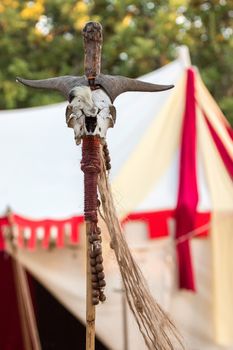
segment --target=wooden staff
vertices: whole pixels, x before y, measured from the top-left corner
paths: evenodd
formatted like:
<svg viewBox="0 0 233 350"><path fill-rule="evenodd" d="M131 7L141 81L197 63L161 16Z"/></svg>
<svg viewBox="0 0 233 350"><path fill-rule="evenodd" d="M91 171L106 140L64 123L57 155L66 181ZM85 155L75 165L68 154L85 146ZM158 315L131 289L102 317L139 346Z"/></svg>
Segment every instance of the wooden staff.
<svg viewBox="0 0 233 350"><path fill-rule="evenodd" d="M84 210L86 225L86 350L95 350L95 307L93 303L93 298L92 277L90 260L91 252L91 245L90 240L92 225L93 223L97 223L97 178L100 171L100 156L99 152L100 146L100 142L99 137L93 136L85 136L83 139L81 168L84 173ZM91 22L86 24L83 30L84 48L85 55L84 60L84 66L85 74L89 82L90 89L95 89L95 77L100 74L101 60L102 36L102 28L100 24Z"/></svg>

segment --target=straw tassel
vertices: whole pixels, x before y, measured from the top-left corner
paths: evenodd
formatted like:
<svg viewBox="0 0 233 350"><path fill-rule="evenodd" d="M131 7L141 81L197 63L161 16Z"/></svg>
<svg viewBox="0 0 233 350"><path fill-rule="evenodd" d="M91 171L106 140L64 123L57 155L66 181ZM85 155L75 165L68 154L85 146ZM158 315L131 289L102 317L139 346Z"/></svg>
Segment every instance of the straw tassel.
<svg viewBox="0 0 233 350"><path fill-rule="evenodd" d="M130 308L134 316L148 349L152 350L173 350L184 349L179 335L173 323L165 312L161 308L157 302L153 298L150 293L145 280L139 268L133 258L123 234L120 224L118 220L112 196L111 190L106 173L104 154L102 154L101 161L101 171L98 183L98 187L101 197L105 221L108 228L111 240L111 246L114 250L124 285L127 299Z"/></svg>

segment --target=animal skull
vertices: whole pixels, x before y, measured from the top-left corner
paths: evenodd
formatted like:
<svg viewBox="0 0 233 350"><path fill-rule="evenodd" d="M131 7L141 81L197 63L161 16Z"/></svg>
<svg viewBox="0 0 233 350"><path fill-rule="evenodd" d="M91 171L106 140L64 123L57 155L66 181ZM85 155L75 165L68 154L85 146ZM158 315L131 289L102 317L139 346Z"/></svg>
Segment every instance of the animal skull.
<svg viewBox="0 0 233 350"><path fill-rule="evenodd" d="M66 110L66 121L68 126L74 129L76 144L80 144L82 137L88 135L92 135L99 136L103 140L105 139L108 128L114 126L116 117L116 113L115 108L112 104L110 99L106 93L102 89L92 90L86 86L76 87L72 89L69 95L69 104Z"/></svg>

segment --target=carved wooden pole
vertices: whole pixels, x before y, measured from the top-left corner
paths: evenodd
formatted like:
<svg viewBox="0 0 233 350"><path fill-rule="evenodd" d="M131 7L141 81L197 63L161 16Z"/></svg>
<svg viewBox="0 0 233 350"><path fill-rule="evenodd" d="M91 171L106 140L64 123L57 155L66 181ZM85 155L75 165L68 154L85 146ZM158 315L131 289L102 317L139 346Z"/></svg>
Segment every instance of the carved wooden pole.
<svg viewBox="0 0 233 350"><path fill-rule="evenodd" d="M86 350L94 350L95 346L95 304L98 304L100 295L98 289L98 276L92 272L97 272L95 269L97 256L101 260L101 247L95 239L94 234L98 240L97 213L97 207L98 203L97 194L97 178L100 171L100 138L97 136L83 136L81 169L84 173L84 212L86 224ZM100 24L96 23L87 23L83 30L84 46L85 57L84 60L84 66L85 74L89 82L89 85L93 91L95 88L95 77L100 74L102 38L102 28ZM97 244L93 246L94 241ZM91 258L93 263L91 267ZM93 285L97 288L93 289Z"/></svg>

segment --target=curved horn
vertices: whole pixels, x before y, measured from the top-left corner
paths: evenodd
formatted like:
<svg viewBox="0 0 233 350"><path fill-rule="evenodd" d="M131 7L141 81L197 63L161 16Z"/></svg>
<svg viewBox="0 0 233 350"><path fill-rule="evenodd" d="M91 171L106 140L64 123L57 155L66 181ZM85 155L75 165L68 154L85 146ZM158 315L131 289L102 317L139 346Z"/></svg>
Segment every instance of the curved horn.
<svg viewBox="0 0 233 350"><path fill-rule="evenodd" d="M111 99L112 103L114 101L117 96L124 92L131 91L153 92L164 91L170 89L174 87L174 85L161 85L144 82L143 82L139 80L128 78L121 76L114 76L101 74L95 79L95 83L99 84L104 89Z"/></svg>
<svg viewBox="0 0 233 350"><path fill-rule="evenodd" d="M84 76L81 77L77 76L60 76L62 77L58 77L40 80L29 80L18 77L17 76L16 81L21 83L27 86L38 88L56 90L60 91L67 99L72 88L83 85L87 86L88 85L88 81L86 77Z"/></svg>

